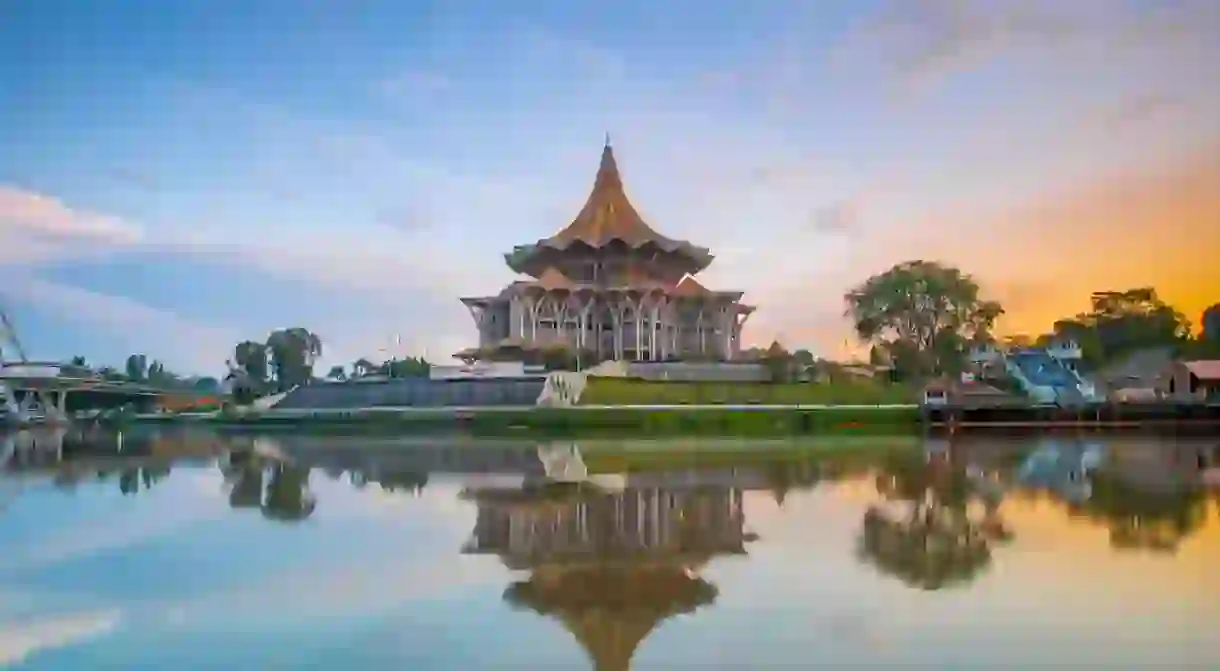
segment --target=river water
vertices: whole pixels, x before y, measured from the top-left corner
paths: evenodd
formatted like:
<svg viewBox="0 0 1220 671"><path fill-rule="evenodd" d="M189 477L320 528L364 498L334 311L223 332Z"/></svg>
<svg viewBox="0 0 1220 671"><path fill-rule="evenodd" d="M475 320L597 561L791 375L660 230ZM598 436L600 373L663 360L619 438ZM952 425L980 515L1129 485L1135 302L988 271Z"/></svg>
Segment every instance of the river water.
<svg viewBox="0 0 1220 671"><path fill-rule="evenodd" d="M1220 668L1220 493L1207 487L1220 471L1220 442L1011 440L932 444L903 440L788 444L728 441L551 443L293 435L223 437L204 434L8 435L0 447L0 666L36 669L506 669L1073 668Z"/></svg>

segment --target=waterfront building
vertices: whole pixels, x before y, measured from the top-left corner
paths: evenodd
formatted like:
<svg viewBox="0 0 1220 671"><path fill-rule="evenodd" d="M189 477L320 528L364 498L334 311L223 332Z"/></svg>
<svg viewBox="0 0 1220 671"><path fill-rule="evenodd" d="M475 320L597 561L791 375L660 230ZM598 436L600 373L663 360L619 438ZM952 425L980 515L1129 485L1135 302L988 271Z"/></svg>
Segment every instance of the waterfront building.
<svg viewBox="0 0 1220 671"><path fill-rule="evenodd" d="M600 360L654 361L677 360L731 360L740 352L742 327L754 308L741 302L743 291L711 291L694 278L714 260L709 249L663 236L646 223L627 196L611 145L607 140L590 195L575 219L565 228L548 238L516 247L504 256L509 268L532 279L513 282L495 295L462 298L478 327L478 347L458 353L459 358L475 359L506 351L523 352L556 345L580 351Z"/></svg>

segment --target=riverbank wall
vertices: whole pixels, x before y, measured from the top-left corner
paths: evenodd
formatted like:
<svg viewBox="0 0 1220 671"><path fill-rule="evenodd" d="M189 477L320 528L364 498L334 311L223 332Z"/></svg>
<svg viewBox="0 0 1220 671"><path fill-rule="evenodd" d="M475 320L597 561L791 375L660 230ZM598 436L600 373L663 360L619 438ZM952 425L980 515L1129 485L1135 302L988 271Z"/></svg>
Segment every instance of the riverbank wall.
<svg viewBox="0 0 1220 671"><path fill-rule="evenodd" d="M826 434L918 434L922 423L918 405L859 406L581 406L561 408L502 407L315 409L304 410L275 408L262 412L227 412L192 415L147 415L134 418L137 423L194 423L230 429L393 432L457 431L488 435L535 434L565 436L581 436L599 433L661 435L751 435L768 436Z"/></svg>

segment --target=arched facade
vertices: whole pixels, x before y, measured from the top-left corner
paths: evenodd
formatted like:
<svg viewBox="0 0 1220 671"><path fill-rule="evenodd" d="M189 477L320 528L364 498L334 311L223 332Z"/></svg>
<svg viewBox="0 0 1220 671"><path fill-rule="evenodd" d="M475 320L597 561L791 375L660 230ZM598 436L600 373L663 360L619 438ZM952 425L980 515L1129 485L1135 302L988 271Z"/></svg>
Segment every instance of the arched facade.
<svg viewBox="0 0 1220 671"><path fill-rule="evenodd" d="M754 308L741 303L742 291L708 291L693 276L708 266L713 258L707 249L664 237L647 225L627 199L611 147L606 146L589 200L573 222L557 234L533 244L519 246L506 256L509 267L534 279L513 283L494 296L463 298L479 330L479 349L493 349L507 342L524 347L559 344L592 353L596 358L635 361L660 361L680 359L731 360L740 352L742 328Z"/></svg>

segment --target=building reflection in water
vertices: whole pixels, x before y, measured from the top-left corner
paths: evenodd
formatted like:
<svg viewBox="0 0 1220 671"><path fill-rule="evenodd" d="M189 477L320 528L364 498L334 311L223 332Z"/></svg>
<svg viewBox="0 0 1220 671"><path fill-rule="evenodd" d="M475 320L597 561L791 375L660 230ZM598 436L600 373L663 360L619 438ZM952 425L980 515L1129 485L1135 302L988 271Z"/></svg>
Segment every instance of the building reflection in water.
<svg viewBox="0 0 1220 671"><path fill-rule="evenodd" d="M712 604L718 590L697 572L715 557L746 554L746 544L756 539L746 530L742 504L743 488L687 480L685 487L640 486L628 477L625 490L610 493L585 484L533 483L517 489L467 489L462 495L477 505L477 520L464 554L497 554L510 569L529 572L528 578L508 586L503 598L514 606L558 619L578 640L599 671L628 669L636 648L662 620Z"/></svg>

